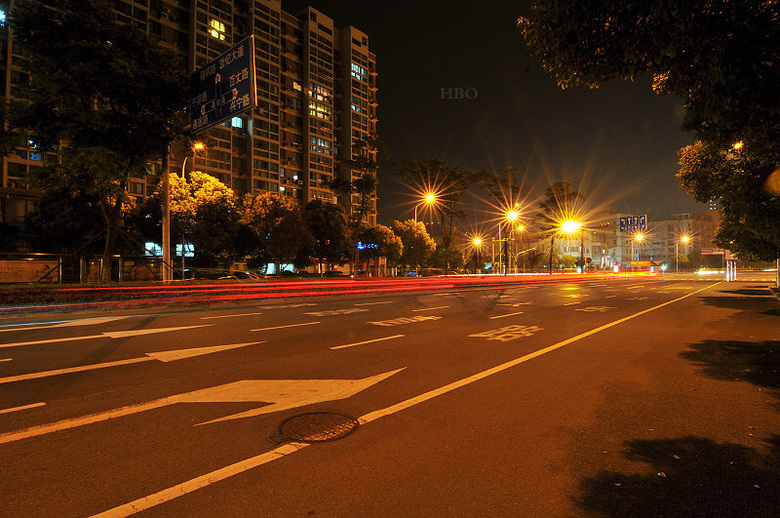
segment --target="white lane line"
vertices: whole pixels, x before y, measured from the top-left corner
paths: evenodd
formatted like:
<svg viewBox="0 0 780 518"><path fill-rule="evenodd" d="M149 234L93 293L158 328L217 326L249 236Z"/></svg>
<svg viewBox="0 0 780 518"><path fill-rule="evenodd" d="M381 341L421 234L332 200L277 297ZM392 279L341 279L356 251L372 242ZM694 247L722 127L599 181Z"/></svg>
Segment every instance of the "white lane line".
<svg viewBox="0 0 780 518"><path fill-rule="evenodd" d="M148 496L106 511L93 517L108 518L125 517L166 502L188 493L277 459L305 448L307 444L292 442L279 448L233 464ZM537 351L514 360L468 377L383 409L366 414L358 418L358 422L362 425L392 414L497 373L614 326L660 308L675 303L722 283L718 282L710 286L626 317Z"/></svg>
<svg viewBox="0 0 780 518"><path fill-rule="evenodd" d="M445 306L430 307L414 309L411 311L416 312L425 311L429 311L448 308L451 307L448 305L443 305Z"/></svg>
<svg viewBox="0 0 780 518"><path fill-rule="evenodd" d="M360 425L368 423L382 417L393 414L456 389L488 377L530 360L548 353L635 318L682 300L718 285L719 282L715 284L628 316L583 333L492 368L462 379L383 409L372 412L358 418Z"/></svg>
<svg viewBox="0 0 780 518"><path fill-rule="evenodd" d="M312 325L319 324L322 322L316 321L314 322L310 322L295 324L286 325L270 327L254 329L249 330L255 332L263 331L280 329Z"/></svg>
<svg viewBox="0 0 780 518"><path fill-rule="evenodd" d="M256 312L252 313L235 314L227 315L212 316L206 317L200 317L200 319L214 319L225 318L238 317L255 315L259 315L264 314L261 312Z"/></svg>
<svg viewBox="0 0 780 518"><path fill-rule="evenodd" d="M171 362L242 347L261 344L266 341L242 343L224 345L201 347L186 349L163 351L148 353L142 357L114 361L53 370L36 372L0 378L0 384L16 382L88 371L127 365L144 362L153 361Z"/></svg>
<svg viewBox="0 0 780 518"><path fill-rule="evenodd" d="M392 304L396 301L381 301L379 302L357 303L353 304L356 306L360 306L375 305Z"/></svg>
<svg viewBox="0 0 780 518"><path fill-rule="evenodd" d="M13 361L12 360L12 358L3 358L5 359L0 359L0 363L3 362Z"/></svg>
<svg viewBox="0 0 780 518"><path fill-rule="evenodd" d="M15 324L7 326L1 326L0 332L48 329L103 324L127 318L123 315L118 317L102 317L88 318L79 320L67 321L41 322L24 324Z"/></svg>
<svg viewBox="0 0 780 518"><path fill-rule="evenodd" d="M524 313L525 312L516 312L514 313L505 314L501 315L497 315L489 317L491 319L495 319L513 316L520 315Z"/></svg>
<svg viewBox="0 0 780 518"><path fill-rule="evenodd" d="M207 474L190 480L183 483L106 511L93 516L93 518L116 518L125 517L161 504L233 476L239 474L298 451L311 444L292 442L251 458L240 461Z"/></svg>
<svg viewBox="0 0 780 518"><path fill-rule="evenodd" d="M41 402L28 405L10 408L4 409L0 409L0 414L10 413L13 412L25 410L39 407L47 405L45 402Z"/></svg>
<svg viewBox="0 0 780 518"><path fill-rule="evenodd" d="M144 329L109 332L105 332L98 335L93 335L69 337L54 339L50 339L2 344L0 344L0 348L4 348L43 344L48 343L53 343L94 339L101 338L110 338L114 339L174 331L184 330L212 326L210 325L197 325L193 326L188 326L164 328Z"/></svg>
<svg viewBox="0 0 780 518"><path fill-rule="evenodd" d="M330 347L330 349L334 350L352 347L367 344L389 340L398 338L406 336L403 334L396 335L374 339L355 343L336 346Z"/></svg>

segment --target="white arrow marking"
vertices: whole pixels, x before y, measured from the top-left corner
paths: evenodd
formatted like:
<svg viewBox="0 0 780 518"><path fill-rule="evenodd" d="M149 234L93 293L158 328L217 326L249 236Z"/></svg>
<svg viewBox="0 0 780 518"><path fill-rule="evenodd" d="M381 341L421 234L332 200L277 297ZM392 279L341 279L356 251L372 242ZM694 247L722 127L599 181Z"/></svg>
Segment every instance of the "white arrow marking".
<svg viewBox="0 0 780 518"><path fill-rule="evenodd" d="M216 401L229 402L260 400L274 403L267 406L201 423L201 425L261 415L327 401L345 399L403 370L402 368L382 374L356 380L246 380L220 387L220 397L225 397ZM190 393L186 402L207 402L214 401L215 394L212 388Z"/></svg>
<svg viewBox="0 0 780 518"><path fill-rule="evenodd" d="M36 323L16 325L12 327L3 327L0 332L33 330L80 326L89 325L95 325L114 321L127 318L126 316L120 316L118 317L99 317L83 319L74 321L56 322L49 323L49 325L35 325L38 324L47 324L45 323Z"/></svg>
<svg viewBox="0 0 780 518"><path fill-rule="evenodd" d="M0 384L15 382L67 374L107 368L132 364L150 361L155 361L169 362L246 346L264 343L264 341L256 342L243 343L175 350L146 353L146 356L142 357L74 367L47 371L24 374L2 378L0 378Z"/></svg>
<svg viewBox="0 0 780 518"><path fill-rule="evenodd" d="M283 325L279 326L269 327L256 329L252 329L249 331L255 332L272 330L288 328L320 324L319 320L318 321L310 322L295 324Z"/></svg>
<svg viewBox="0 0 780 518"><path fill-rule="evenodd" d="M0 344L0 348L4 348L61 342L86 340L91 339L104 338L108 337L114 339L121 338L166 332L184 330L211 326L209 325L197 325L195 326L172 327L166 328L148 329L106 332L96 335L70 337L11 343L5 344Z"/></svg>
<svg viewBox="0 0 780 518"><path fill-rule="evenodd" d="M37 426L18 431L0 434L0 444L3 444L64 430L92 424L167 406L178 403L227 402L268 402L275 403L255 410L211 421L203 424L279 411L320 402L347 398L402 370L399 369L370 377L354 380L246 380L208 388L114 409L108 411Z"/></svg>

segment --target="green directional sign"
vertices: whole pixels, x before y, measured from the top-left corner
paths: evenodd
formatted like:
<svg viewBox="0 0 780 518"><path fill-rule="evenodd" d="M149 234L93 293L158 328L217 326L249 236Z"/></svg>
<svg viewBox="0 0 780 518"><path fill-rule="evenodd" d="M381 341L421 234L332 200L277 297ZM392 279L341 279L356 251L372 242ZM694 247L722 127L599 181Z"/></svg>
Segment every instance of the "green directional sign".
<svg viewBox="0 0 780 518"><path fill-rule="evenodd" d="M231 48L197 71L191 77L191 123L193 132L199 132L233 117L255 106L254 37L250 36Z"/></svg>

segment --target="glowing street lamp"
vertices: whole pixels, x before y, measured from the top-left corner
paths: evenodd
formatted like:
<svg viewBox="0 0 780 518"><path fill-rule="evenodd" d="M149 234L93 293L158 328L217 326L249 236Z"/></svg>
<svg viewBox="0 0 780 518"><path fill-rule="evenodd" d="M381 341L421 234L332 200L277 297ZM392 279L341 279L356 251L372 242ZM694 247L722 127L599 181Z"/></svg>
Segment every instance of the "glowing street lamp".
<svg viewBox="0 0 780 518"><path fill-rule="evenodd" d="M472 241L472 246L476 249L477 257L477 273L482 270L481 257L481 247L482 239L479 237L474 237Z"/></svg>
<svg viewBox="0 0 780 518"><path fill-rule="evenodd" d="M631 256L631 260L633 263L634 259L634 247L635 243L639 243L643 240L645 236L641 233L637 233L634 237L632 241ZM633 270L633 265L632 268Z"/></svg>
<svg viewBox="0 0 780 518"><path fill-rule="evenodd" d="M676 241L675 246L675 251L676 273L679 273L679 242L686 243L690 241L690 237L686 235L681 237L680 240Z"/></svg>
<svg viewBox="0 0 780 518"><path fill-rule="evenodd" d="M580 265L580 272L583 273L585 272L584 241L584 228L582 224L576 221L572 220L568 220L563 222L561 226L561 230L565 233L570 235L580 231L580 255L579 259Z"/></svg>
<svg viewBox="0 0 780 518"><path fill-rule="evenodd" d="M429 206L433 205L436 201L437 196L435 193L429 192L424 197L422 201L415 205L414 218L415 224L417 221L418 207L421 205L426 204Z"/></svg>

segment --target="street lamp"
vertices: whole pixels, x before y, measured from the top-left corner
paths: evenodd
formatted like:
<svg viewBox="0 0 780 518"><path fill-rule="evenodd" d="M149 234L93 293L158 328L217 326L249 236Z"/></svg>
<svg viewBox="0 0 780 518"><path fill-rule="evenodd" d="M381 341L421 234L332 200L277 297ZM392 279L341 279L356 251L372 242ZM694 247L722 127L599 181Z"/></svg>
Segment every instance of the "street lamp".
<svg viewBox="0 0 780 518"><path fill-rule="evenodd" d="M415 205L414 216L414 220L416 224L417 221L418 211L418 207L423 204L427 204L429 206L436 202L436 194L430 192L425 195L423 200Z"/></svg>
<svg viewBox="0 0 780 518"><path fill-rule="evenodd" d="M477 264L476 262L477 269L477 273L482 270L481 257L481 247L482 239L479 237L475 237L472 241L473 246L476 250L477 256Z"/></svg>
<svg viewBox="0 0 780 518"><path fill-rule="evenodd" d="M182 180L185 180L186 176L186 168L187 160L193 157L194 154L205 149L205 143L196 140L191 146L192 154L185 156L182 163L181 176ZM182 281L185 277L185 238L184 225L182 225L181 244L181 259Z"/></svg>
<svg viewBox="0 0 780 518"><path fill-rule="evenodd" d="M516 210L509 210L506 215L506 218L509 223L509 231L503 243L504 253L504 258L506 262L506 268L503 273L507 274L512 269L511 258L513 254L510 254L509 245L509 240L511 239L512 233L514 226L514 221L518 218L519 214ZM499 224L499 234L500 232L500 222Z"/></svg>
<svg viewBox="0 0 780 518"><path fill-rule="evenodd" d="M580 223L576 221L571 220L567 220L560 226L563 232L570 235L580 231L580 238L581 236L580 245L580 272L584 273L585 258L584 257L584 229Z"/></svg>
<svg viewBox="0 0 780 518"><path fill-rule="evenodd" d="M517 255L522 255L523 259L522 268L522 273L526 272L525 271L525 259L523 247L524 247L523 238L523 232L525 228L522 224L517 226L517 231L520 232L520 253Z"/></svg>
<svg viewBox="0 0 780 518"><path fill-rule="evenodd" d="M686 236L682 236L680 240L675 242L675 254L676 270L675 268L676 273L679 273L679 244L680 242L687 243L690 239L690 237Z"/></svg>
<svg viewBox="0 0 780 518"><path fill-rule="evenodd" d="M631 256L631 262L633 263L634 259L634 244L638 242L640 242L644 239L644 235L640 233L637 233L632 241ZM632 265L632 271L633 269L633 264Z"/></svg>

